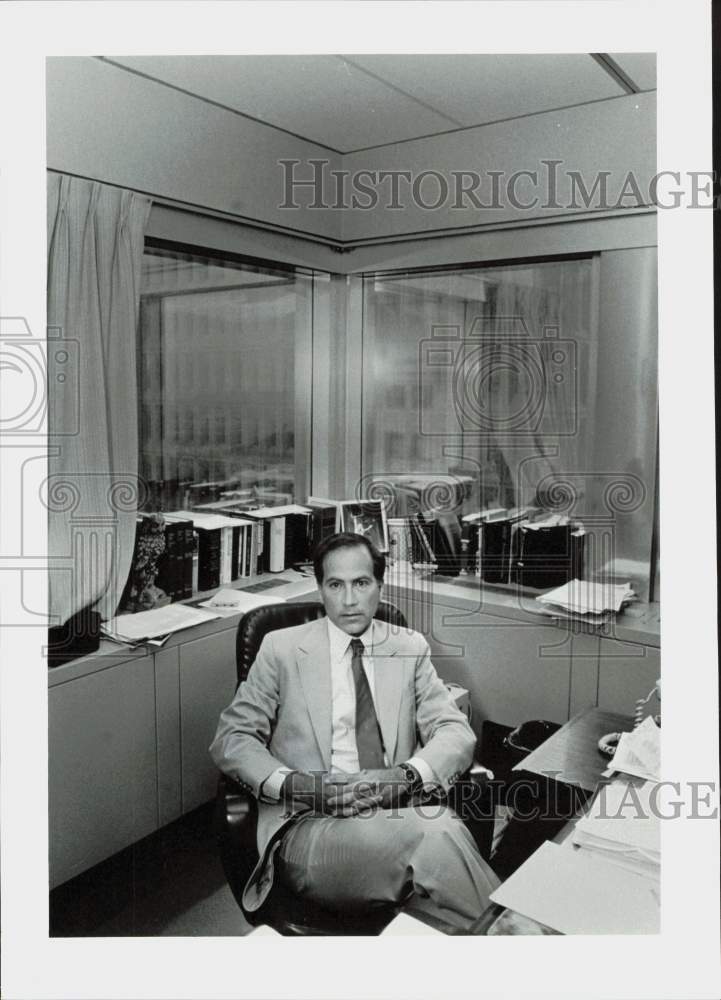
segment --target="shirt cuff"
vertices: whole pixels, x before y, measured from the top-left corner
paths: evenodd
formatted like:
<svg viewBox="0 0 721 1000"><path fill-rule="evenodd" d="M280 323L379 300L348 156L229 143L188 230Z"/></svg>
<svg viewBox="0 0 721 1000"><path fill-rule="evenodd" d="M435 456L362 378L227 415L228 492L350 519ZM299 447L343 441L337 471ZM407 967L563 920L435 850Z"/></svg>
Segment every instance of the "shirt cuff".
<svg viewBox="0 0 721 1000"><path fill-rule="evenodd" d="M421 778L424 788L429 785L436 787L439 783L433 770L425 760L416 756L414 756L407 759L406 763L417 770Z"/></svg>
<svg viewBox="0 0 721 1000"><path fill-rule="evenodd" d="M265 779L260 788L260 800L266 802L278 802L283 784L286 777L293 769L285 767L280 767L273 772Z"/></svg>

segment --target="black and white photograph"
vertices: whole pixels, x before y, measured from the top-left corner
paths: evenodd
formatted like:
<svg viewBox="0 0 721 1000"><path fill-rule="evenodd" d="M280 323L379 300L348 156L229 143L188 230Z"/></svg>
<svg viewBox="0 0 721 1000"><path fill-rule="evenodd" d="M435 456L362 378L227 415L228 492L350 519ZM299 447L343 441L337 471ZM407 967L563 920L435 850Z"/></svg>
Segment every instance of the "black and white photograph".
<svg viewBox="0 0 721 1000"><path fill-rule="evenodd" d="M718 194L711 147L712 4L453 2L7 4L1 118L9 149L1 155L2 519L4 995L14 998L461 996L715 997L719 987L718 689L714 450L712 227Z"/></svg>
<svg viewBox="0 0 721 1000"><path fill-rule="evenodd" d="M340 506L341 531L359 534L369 539L378 551L385 554L389 548L387 519L383 502L379 500L367 500L363 502L344 502Z"/></svg>

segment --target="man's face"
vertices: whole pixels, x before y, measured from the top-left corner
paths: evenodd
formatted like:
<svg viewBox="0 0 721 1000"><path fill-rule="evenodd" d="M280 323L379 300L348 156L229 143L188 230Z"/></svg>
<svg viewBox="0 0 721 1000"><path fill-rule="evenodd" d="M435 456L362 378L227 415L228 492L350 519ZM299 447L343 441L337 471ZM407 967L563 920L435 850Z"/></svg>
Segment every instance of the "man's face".
<svg viewBox="0 0 721 1000"><path fill-rule="evenodd" d="M332 622L349 635L360 635L367 629L379 604L381 593L381 586L373 575L373 566L370 554L364 546L350 546L334 550L326 555L323 564L323 581L319 588L322 601L328 617Z"/></svg>

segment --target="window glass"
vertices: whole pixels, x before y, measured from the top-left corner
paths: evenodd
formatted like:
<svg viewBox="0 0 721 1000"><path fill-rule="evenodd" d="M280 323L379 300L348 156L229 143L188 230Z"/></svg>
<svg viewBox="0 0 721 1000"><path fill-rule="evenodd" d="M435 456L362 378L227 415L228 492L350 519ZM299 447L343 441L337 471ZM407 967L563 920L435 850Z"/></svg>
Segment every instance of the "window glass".
<svg viewBox="0 0 721 1000"><path fill-rule="evenodd" d="M296 384L310 338L312 278L310 274L162 249L147 248L143 262L139 331L139 395L140 473L149 488L144 508L164 511L229 499L254 499L272 505L293 501L305 488L308 460L306 444L309 415Z"/></svg>
<svg viewBox="0 0 721 1000"><path fill-rule="evenodd" d="M514 265L366 275L364 281L364 353L362 467L361 494L387 497L389 516L403 517L417 510L455 511L461 517L478 511L534 506L582 523L586 531L586 576L598 579L625 575L641 593L647 593L653 510L655 399L642 392L622 405L636 408L617 419L613 388L614 372L637 370L641 350L645 372L655 373L655 339L617 334L606 344L599 341L596 258L585 258Z"/></svg>

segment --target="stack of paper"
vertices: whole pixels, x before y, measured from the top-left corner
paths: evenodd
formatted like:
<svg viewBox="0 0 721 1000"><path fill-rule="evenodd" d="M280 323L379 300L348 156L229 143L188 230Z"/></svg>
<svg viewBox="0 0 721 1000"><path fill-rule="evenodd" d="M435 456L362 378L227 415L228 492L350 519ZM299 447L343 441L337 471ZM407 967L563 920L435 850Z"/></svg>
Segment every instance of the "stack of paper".
<svg viewBox="0 0 721 1000"><path fill-rule="evenodd" d="M636 597L629 583L624 584L596 583L589 581L575 579L536 598L544 613L556 617L580 617L592 623L602 623Z"/></svg>
<svg viewBox="0 0 721 1000"><path fill-rule="evenodd" d="M608 784L601 786L588 811L576 824L572 837L573 843L609 862L639 874L658 879L660 860L660 834L657 810L652 809L650 799L655 782L636 780L617 779Z"/></svg>
<svg viewBox="0 0 721 1000"><path fill-rule="evenodd" d="M591 852L546 842L489 897L492 901L516 911L564 934L650 934L659 932L660 901L658 882L602 860Z"/></svg>
<svg viewBox="0 0 721 1000"><path fill-rule="evenodd" d="M630 733L622 733L611 763L608 772L620 772L645 779L658 780L660 771L660 730L651 716L647 716L639 726Z"/></svg>
<svg viewBox="0 0 721 1000"><path fill-rule="evenodd" d="M564 515L557 515L549 515L542 519L535 521L530 520L523 522L523 526L530 530L538 530L542 528L564 526L569 523L569 518Z"/></svg>
<svg viewBox="0 0 721 1000"><path fill-rule="evenodd" d="M101 625L101 632L110 639L132 645L155 640L186 628L219 618L219 614L199 610L183 604L170 604L168 606L134 614L123 615L110 619Z"/></svg>

